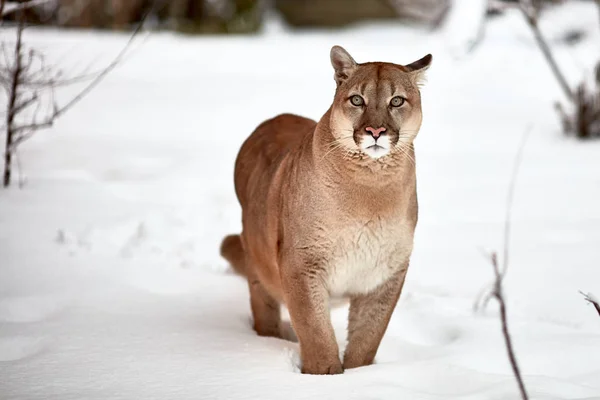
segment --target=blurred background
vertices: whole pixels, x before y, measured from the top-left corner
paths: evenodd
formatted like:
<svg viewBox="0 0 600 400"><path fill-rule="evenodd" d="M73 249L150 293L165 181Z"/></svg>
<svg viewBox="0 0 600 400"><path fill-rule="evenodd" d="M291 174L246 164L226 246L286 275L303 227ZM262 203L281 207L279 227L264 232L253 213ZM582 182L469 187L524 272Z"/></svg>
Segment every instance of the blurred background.
<svg viewBox="0 0 600 400"><path fill-rule="evenodd" d="M527 388L535 399L600 399L600 317L579 291L600 295L600 55L600 0L529 1L475 0L51 0L0 1L0 139L4 188L0 189L0 399L130 398L283 399L438 399L491 400L520 398L506 357L496 301L484 301L494 279L490 253L497 253L509 266L503 281L513 341ZM241 211L233 188L233 169L238 149L259 123L280 113L291 112L319 120L331 104L335 89L329 51L333 45L342 45L358 62L385 61L406 65L430 53L434 56L422 92L424 121L415 143L420 214L406 286L373 365L332 379L300 376L297 343L257 337L252 330L246 282L235 276L217 251L224 235L241 231ZM347 308L331 310L340 349L345 347Z"/></svg>
<svg viewBox="0 0 600 400"><path fill-rule="evenodd" d="M160 0L92 0L38 1L30 0L37 6L32 5L27 12L27 20L34 23L70 27L114 29L125 29L138 22L148 8L153 7L151 19L157 27L191 33L255 33L261 29L266 16L276 13L282 17L289 26L300 28L329 27L340 27L363 21L392 20L401 18L407 22L427 23L434 26L440 23L450 6L450 0L325 0L278 0L274 1L256 0L176 0L172 1Z"/></svg>

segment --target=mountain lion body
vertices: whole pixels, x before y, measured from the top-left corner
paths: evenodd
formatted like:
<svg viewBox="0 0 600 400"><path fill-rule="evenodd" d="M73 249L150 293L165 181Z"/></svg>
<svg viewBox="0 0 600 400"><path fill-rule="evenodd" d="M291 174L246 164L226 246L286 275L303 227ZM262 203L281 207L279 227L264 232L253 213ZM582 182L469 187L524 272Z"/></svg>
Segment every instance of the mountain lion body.
<svg viewBox="0 0 600 400"><path fill-rule="evenodd" d="M331 54L337 87L333 104L318 123L299 116L284 114L262 123L244 143L237 158L235 170L236 193L242 207L243 233L224 238L221 251L234 268L248 278L255 331L260 335L281 337L280 304L284 303L289 309L292 324L300 344L303 373L320 374L342 373L344 369L371 364L400 294L408 267L417 219L417 198L413 141L421 125L422 117L419 84L431 61L431 55L405 66L388 63L357 64L343 48L334 45ZM329 300L337 297L350 298L348 341L342 364L329 315Z"/></svg>

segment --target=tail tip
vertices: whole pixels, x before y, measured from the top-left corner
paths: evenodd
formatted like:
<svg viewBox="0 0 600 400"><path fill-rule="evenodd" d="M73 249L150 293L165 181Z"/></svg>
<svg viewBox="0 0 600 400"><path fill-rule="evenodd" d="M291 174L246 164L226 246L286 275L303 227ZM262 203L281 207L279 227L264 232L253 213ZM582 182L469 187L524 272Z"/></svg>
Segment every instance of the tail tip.
<svg viewBox="0 0 600 400"><path fill-rule="evenodd" d="M235 234L233 235L229 235L224 238L221 244L220 251L221 256L228 261L231 266L235 271L237 273L241 275L245 275L244 251L242 245L241 238L239 234Z"/></svg>
<svg viewBox="0 0 600 400"><path fill-rule="evenodd" d="M222 241L220 248L220 253L224 258L228 258L228 253L236 247L239 240L240 240L240 236L238 235L233 234L225 237Z"/></svg>

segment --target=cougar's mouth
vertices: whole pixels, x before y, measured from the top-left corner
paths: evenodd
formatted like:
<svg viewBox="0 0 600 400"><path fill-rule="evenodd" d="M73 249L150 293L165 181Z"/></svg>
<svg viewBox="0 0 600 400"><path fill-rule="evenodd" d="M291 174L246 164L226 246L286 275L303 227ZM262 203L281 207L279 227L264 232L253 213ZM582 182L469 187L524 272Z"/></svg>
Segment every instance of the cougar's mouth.
<svg viewBox="0 0 600 400"><path fill-rule="evenodd" d="M377 159L382 157L388 154L389 153L389 149L377 144L374 144L367 147L363 150L368 156L374 159Z"/></svg>

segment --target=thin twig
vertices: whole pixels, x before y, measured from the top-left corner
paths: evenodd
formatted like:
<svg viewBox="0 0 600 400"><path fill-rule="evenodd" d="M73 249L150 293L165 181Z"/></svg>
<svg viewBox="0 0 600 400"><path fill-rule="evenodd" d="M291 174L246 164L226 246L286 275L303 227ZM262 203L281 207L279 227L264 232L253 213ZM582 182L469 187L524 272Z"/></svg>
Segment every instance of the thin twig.
<svg viewBox="0 0 600 400"><path fill-rule="evenodd" d="M500 268L498 260L498 255L495 251L489 255L489 260L493 268L495 279L490 292L484 298L483 305L487 305L491 297L498 301L500 309L500 316L502 327L502 331L510 364L520 392L522 400L528 400L528 396L514 350L508 326L506 302L503 293L503 281L506 275L508 267L512 212L516 184L527 139L531 131L531 126L528 126L522 137L517 154L514 161L506 202L506 211L504 225L504 235L502 269Z"/></svg>
<svg viewBox="0 0 600 400"><path fill-rule="evenodd" d="M507 195L503 234L503 255L501 275L503 277L506 275L508 267L510 248L510 238L512 227L512 211L515 191L518 175L522 162L522 157L524 152L525 146L533 127L529 124L523 134L518 149L513 162L513 168L509 184ZM493 292L490 287L485 287L477 297L472 308L475 312L486 309L490 299L493 297Z"/></svg>
<svg viewBox="0 0 600 400"><path fill-rule="evenodd" d="M88 81L96 77L101 74L103 70L87 73L83 73L77 76L66 78L54 77L48 78L44 77L40 78L36 78L35 76L30 77L28 81L23 83L23 87L53 87L55 88L68 86ZM38 70L36 74L40 74L43 72Z"/></svg>
<svg viewBox="0 0 600 400"><path fill-rule="evenodd" d="M23 125L15 126L12 131L21 135L23 132L31 130L39 130L49 128L52 126L53 121L45 121L45 122L26 124L27 125Z"/></svg>
<svg viewBox="0 0 600 400"><path fill-rule="evenodd" d="M15 134L13 130L14 126L14 122L16 115L15 108L17 104L18 96L18 86L21 78L22 68L22 41L23 31L25 27L25 12L23 6L19 12L17 32L17 40L15 46L14 55L15 59L11 69L12 77L9 93L9 100L7 105L6 128L6 139L4 161L3 186L7 188L10 184L12 171L12 154L13 142L15 139Z"/></svg>
<svg viewBox="0 0 600 400"><path fill-rule="evenodd" d="M117 56L104 70L100 72L92 82L81 91L81 92L65 105L57 110L54 115L54 118L57 118L63 114L80 101L96 87L109 73L117 67L130 48L138 34L142 30L146 20L154 8L155 3L150 7L146 12L131 35L127 43Z"/></svg>
<svg viewBox="0 0 600 400"><path fill-rule="evenodd" d="M466 45L465 54L469 54L475 51L476 48L484 41L485 37L487 21L487 17L490 0L480 0L486 4L480 9L481 13L479 16L478 26L476 31L474 35L468 40Z"/></svg>
<svg viewBox="0 0 600 400"><path fill-rule="evenodd" d="M502 272L503 277L506 274L508 265L509 257L510 237L512 225L511 224L515 189L524 151L525 145L531 132L532 127L531 123L526 129L522 136L513 164L513 168L506 200L506 211L504 225L504 234Z"/></svg>
<svg viewBox="0 0 600 400"><path fill-rule="evenodd" d="M503 286L502 288L503 278L498 264L497 253L492 253L490 256L490 261L493 267L495 275L495 280L494 289L492 293L493 297L498 301L500 309L500 316L502 327L502 331L511 367L519 388L522 400L528 400L528 396L516 357L513 346L511 336L509 332L508 325L506 305L503 294Z"/></svg>
<svg viewBox="0 0 600 400"><path fill-rule="evenodd" d="M33 103L38 100L38 96L37 94L33 94L29 99L22 101L18 104L14 105L13 111L16 115L17 114L21 111L26 108Z"/></svg>
<svg viewBox="0 0 600 400"><path fill-rule="evenodd" d="M156 0L150 6L143 15L126 44L108 66L93 75L93 79L81 91L61 107L54 97L56 88L85 79L84 75L68 79L62 78L61 71L57 71L53 68L46 66L44 55L32 49L26 53L23 47L22 34L25 27L24 11L31 3L20 3L17 31L17 40L14 51L14 61L10 62L3 43L2 50L5 54L7 68L0 68L0 84L6 86L9 97L7 110L6 125L7 138L5 152L5 162L4 187L9 186L11 179L11 160L19 145L38 131L53 126L54 122L90 93L111 72L125 59L138 35L142 30L148 17L153 11L156 5ZM26 99L21 99L23 90L28 94ZM49 96L49 102L42 101L43 96ZM20 123L25 116L30 122ZM46 117L38 117L38 113L44 113ZM48 109L44 110L43 103L47 104Z"/></svg>
<svg viewBox="0 0 600 400"><path fill-rule="evenodd" d="M584 299L588 302L594 307L600 317L600 303L591 293L587 293L587 294L581 291L580 292L584 297Z"/></svg>

